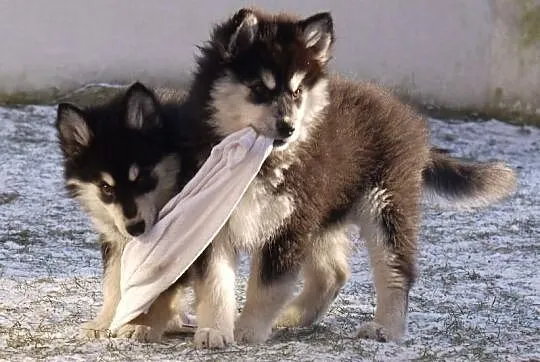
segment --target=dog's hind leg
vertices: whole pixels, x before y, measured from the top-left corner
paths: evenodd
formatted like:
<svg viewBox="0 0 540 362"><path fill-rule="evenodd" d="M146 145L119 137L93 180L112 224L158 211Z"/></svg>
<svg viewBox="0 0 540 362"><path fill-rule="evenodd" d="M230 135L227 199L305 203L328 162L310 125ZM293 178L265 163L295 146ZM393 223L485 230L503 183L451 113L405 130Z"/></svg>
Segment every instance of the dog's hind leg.
<svg viewBox="0 0 540 362"><path fill-rule="evenodd" d="M360 210L361 232L366 241L369 253L371 266L373 270L376 295L376 307L374 320L363 324L358 331L359 337L385 341L399 339L405 333L408 304L408 294L415 280L416 238L417 230L418 198L413 188L406 197L400 200L389 190L382 187L375 187L368 195Z"/></svg>
<svg viewBox="0 0 540 362"><path fill-rule="evenodd" d="M260 343L266 341L271 333L273 325L283 307L293 295L301 263L301 253L296 249L297 245L288 235L282 235L263 247L262 251L253 256L251 270L248 285L246 300L243 310L235 325L235 337L238 342L251 343Z"/></svg>
<svg viewBox="0 0 540 362"><path fill-rule="evenodd" d="M306 251L307 255L303 266L304 286L302 291L287 307L278 320L276 327L301 327L308 326L319 321L328 309L349 277L350 273L348 262L348 257L350 249L350 240L344 227L334 227L334 228L312 238L312 247Z"/></svg>
<svg viewBox="0 0 540 362"><path fill-rule="evenodd" d="M113 318L120 298L120 284L121 252L119 247L115 244L102 241L101 245L102 249L103 269L103 304L100 311L95 319L82 325L79 335L84 338L101 338L110 336L108 329Z"/></svg>

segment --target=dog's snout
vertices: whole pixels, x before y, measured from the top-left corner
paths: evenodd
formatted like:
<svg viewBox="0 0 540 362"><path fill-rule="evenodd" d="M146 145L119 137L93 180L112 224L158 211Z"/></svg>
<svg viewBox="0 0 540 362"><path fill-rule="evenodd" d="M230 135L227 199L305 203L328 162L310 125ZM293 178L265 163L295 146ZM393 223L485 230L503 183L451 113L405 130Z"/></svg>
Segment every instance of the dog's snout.
<svg viewBox="0 0 540 362"><path fill-rule="evenodd" d="M290 124L282 120L278 122L276 128L279 137L284 139L290 137L294 132L294 127Z"/></svg>
<svg viewBox="0 0 540 362"><path fill-rule="evenodd" d="M140 235L144 233L145 229L145 223L144 221L140 221L138 222L137 222L127 225L126 229L129 234L135 237Z"/></svg>

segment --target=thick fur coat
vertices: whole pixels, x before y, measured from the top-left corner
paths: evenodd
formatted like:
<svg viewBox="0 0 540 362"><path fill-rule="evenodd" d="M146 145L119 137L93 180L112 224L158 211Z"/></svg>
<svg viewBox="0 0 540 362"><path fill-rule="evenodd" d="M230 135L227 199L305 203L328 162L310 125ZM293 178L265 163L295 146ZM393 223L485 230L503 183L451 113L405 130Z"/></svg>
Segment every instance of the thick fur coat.
<svg viewBox="0 0 540 362"><path fill-rule="evenodd" d="M354 82L330 76L327 69L334 37L332 16L328 13L320 13L305 19L299 19L287 14L268 14L252 9L241 9L230 19L216 26L209 41L202 47L197 69L186 103L194 122L200 122L212 128L212 135L223 137L244 127L252 127L259 132L275 139L274 150L226 225L200 260L195 286L199 327L194 340L199 347L221 347L233 341L261 342L267 339L274 324L285 326L307 326L320 319L348 278L349 231L358 225L367 245L374 275L377 303L374 320L361 325L358 336L384 341L398 339L406 330L408 295L416 276L417 239L421 197L425 188L461 204L484 205L506 196L514 187L514 172L502 164L479 164L460 162L429 146L426 121L386 91L374 85ZM237 253L244 249L253 255L246 302L240 316L235 320L236 307L234 295ZM301 270L305 281L304 290L291 300Z"/></svg>
<svg viewBox="0 0 540 362"><path fill-rule="evenodd" d="M148 231L155 223L159 211L171 197L178 193L194 174L205 157L205 145L196 124L186 122L182 105L184 95L177 91L168 89L151 90L139 83L135 84L104 104L83 108L65 103L59 105L56 124L60 146L64 157L64 174L68 194L79 202L99 233L103 259L103 306L95 319L83 325L81 333L84 337L98 338L106 336L120 297L120 261L125 244L133 237ZM152 341L160 339L169 323L172 332L182 325L179 316L183 288L188 286L189 272L159 297L146 315L142 315L120 330L117 335L144 341Z"/></svg>

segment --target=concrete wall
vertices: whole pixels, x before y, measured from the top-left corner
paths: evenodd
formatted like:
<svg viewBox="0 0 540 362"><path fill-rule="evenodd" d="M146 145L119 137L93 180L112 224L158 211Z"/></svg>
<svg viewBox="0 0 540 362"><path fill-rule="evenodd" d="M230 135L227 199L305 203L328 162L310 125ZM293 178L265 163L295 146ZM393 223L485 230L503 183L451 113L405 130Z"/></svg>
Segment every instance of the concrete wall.
<svg viewBox="0 0 540 362"><path fill-rule="evenodd" d="M337 38L334 68L347 75L362 79L376 80L399 90L406 91L417 101L455 109L486 109L501 106L540 115L540 43L536 42L526 47L521 44L522 30L519 24L526 5L540 5L540 0L385 0L352 0L346 1L316 0L292 2L288 0L262 0L255 3L269 10L290 10L306 16L318 10L331 10L335 19ZM88 82L128 82L138 79L154 84L169 84L184 81L192 68L195 47L208 37L211 23L226 17L240 7L254 2L227 0L172 0L148 1L144 0L116 1L30 0L22 1L0 0L0 93L33 92L55 88L63 90L72 89Z"/></svg>
<svg viewBox="0 0 540 362"><path fill-rule="evenodd" d="M528 1L496 0L493 6L493 33L491 43L491 62L486 65L491 69L489 103L490 107L515 110L527 114L534 114L540 118L540 1ZM523 33L523 16L526 11L535 13L533 20L538 23L530 29L536 34L528 34L533 38L533 42L529 44L524 44L523 39L526 34Z"/></svg>

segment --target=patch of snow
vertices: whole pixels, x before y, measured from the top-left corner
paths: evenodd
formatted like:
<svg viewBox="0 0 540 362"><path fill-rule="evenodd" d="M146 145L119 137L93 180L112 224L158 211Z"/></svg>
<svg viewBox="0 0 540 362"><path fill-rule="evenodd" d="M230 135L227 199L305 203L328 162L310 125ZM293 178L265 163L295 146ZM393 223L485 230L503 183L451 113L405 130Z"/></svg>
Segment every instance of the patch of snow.
<svg viewBox="0 0 540 362"><path fill-rule="evenodd" d="M361 322L371 318L374 310L374 293L365 250L360 240L351 261L352 277L322 322L316 327L276 331L269 342L260 346L234 345L224 351L199 351L193 348L190 336L174 336L161 343L148 345L119 340L82 341L76 338L79 325L95 316L101 302L100 281L101 263L95 235L86 217L74 202L66 197L63 187L61 160L54 127L55 107L29 106L21 108L0 108L0 302L0 358L12 361L33 359L64 360L226 360L371 360L400 361L412 359L439 360L526 360L540 357L540 276L538 270L538 254L540 247L540 130L530 127L519 127L496 121L472 122L430 120L433 143L459 156L483 160L504 159L519 171L519 189L509 200L486 209L466 212L442 208L426 203L420 237L419 278L410 295L409 333L401 343L384 344L356 339L353 332ZM248 258L243 258L240 269L238 299L243 300Z"/></svg>

